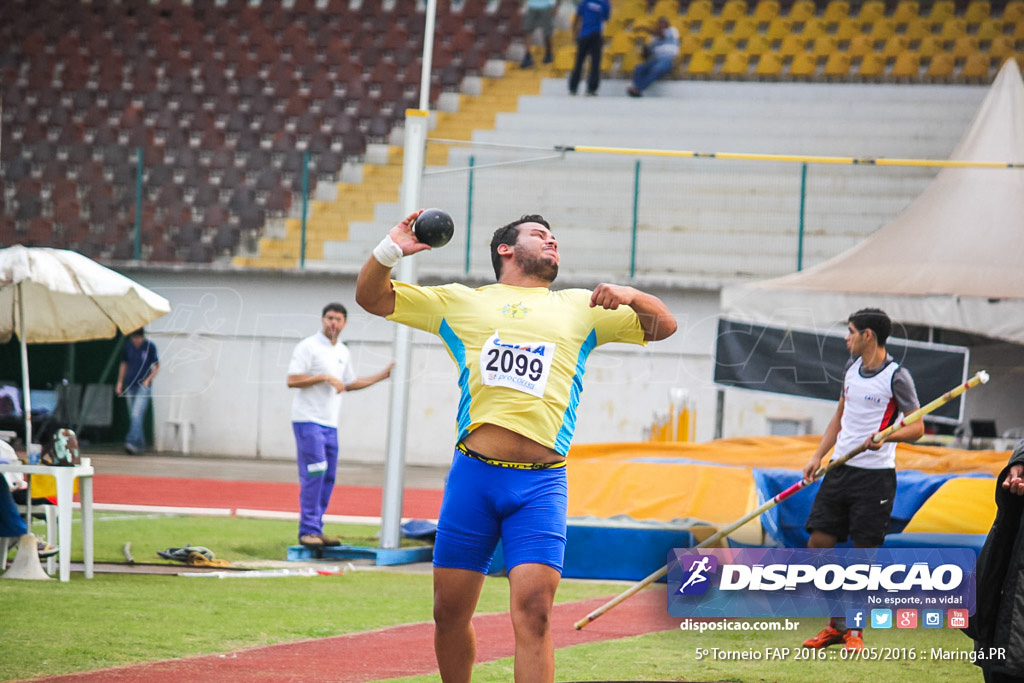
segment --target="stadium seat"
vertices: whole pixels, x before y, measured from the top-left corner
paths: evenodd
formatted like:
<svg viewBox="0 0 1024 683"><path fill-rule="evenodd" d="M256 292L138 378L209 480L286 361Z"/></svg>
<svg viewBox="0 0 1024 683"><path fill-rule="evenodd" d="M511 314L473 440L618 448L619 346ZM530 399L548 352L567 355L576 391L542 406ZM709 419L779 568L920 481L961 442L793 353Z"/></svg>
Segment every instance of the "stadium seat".
<svg viewBox="0 0 1024 683"><path fill-rule="evenodd" d="M827 57L838 50L838 42L836 38L829 36L818 36L809 47L809 52L816 57Z"/></svg>
<svg viewBox="0 0 1024 683"><path fill-rule="evenodd" d="M966 57L960 73L960 77L965 80L974 81L987 81L990 76L990 70L992 62L992 58L988 55L984 54L973 54Z"/></svg>
<svg viewBox="0 0 1024 683"><path fill-rule="evenodd" d="M708 50L709 53L715 56L720 56L728 54L736 49L736 39L731 35L723 33L715 36Z"/></svg>
<svg viewBox="0 0 1024 683"><path fill-rule="evenodd" d="M748 9L746 0L726 0L719 14L721 18L727 21L736 21L747 15Z"/></svg>
<svg viewBox="0 0 1024 683"><path fill-rule="evenodd" d="M929 20L920 18L913 18L901 23L897 20L897 33L903 35L911 41L919 41L931 35L931 23Z"/></svg>
<svg viewBox="0 0 1024 683"><path fill-rule="evenodd" d="M749 54L745 52L732 52L726 55L721 74L727 77L746 77L749 70Z"/></svg>
<svg viewBox="0 0 1024 683"><path fill-rule="evenodd" d="M1004 22L1000 19L989 18L981 21L977 24L975 35L979 41L990 41L996 38L1004 36Z"/></svg>
<svg viewBox="0 0 1024 683"><path fill-rule="evenodd" d="M909 45L909 41L906 37L898 35L894 35L887 38L880 51L881 54L890 58L894 58L907 51Z"/></svg>
<svg viewBox="0 0 1024 683"><path fill-rule="evenodd" d="M760 56L757 64L754 70L754 75L761 77L777 77L781 75L783 67L783 60L781 56L774 52L769 52Z"/></svg>
<svg viewBox="0 0 1024 683"><path fill-rule="evenodd" d="M770 20L765 31L765 36L770 40L778 40L780 41L792 32L792 22L789 18L777 17Z"/></svg>
<svg viewBox="0 0 1024 683"><path fill-rule="evenodd" d="M955 40L963 36L967 35L967 22L960 18L950 18L943 22L940 30L939 37L948 40Z"/></svg>
<svg viewBox="0 0 1024 683"><path fill-rule="evenodd" d="M706 77L712 75L715 70L715 58L710 52L704 51L699 51L691 56L686 66L685 73L689 75Z"/></svg>
<svg viewBox="0 0 1024 683"><path fill-rule="evenodd" d="M731 33L737 40L744 39L749 39L754 36L759 34L759 25L757 21L751 17L742 17L734 21Z"/></svg>
<svg viewBox="0 0 1024 683"><path fill-rule="evenodd" d="M939 79L948 79L953 76L955 69L955 57L950 53L946 52L942 52L932 56L925 75L930 78Z"/></svg>
<svg viewBox="0 0 1024 683"><path fill-rule="evenodd" d="M993 39L989 48L989 55L998 59L1000 64L1007 58L1013 56L1016 52L1016 48L1013 39L1006 36L1001 36Z"/></svg>
<svg viewBox="0 0 1024 683"><path fill-rule="evenodd" d="M1001 18L1006 22L1020 22L1024 21L1024 0L1012 0L1008 1L1003 9Z"/></svg>
<svg viewBox="0 0 1024 683"><path fill-rule="evenodd" d="M960 36L953 41L952 53L956 57L961 58L965 58L971 55L979 54L980 50L978 40L973 36Z"/></svg>
<svg viewBox="0 0 1024 683"><path fill-rule="evenodd" d="M956 16L956 3L952 0L937 0L933 4L927 16L934 23L944 22Z"/></svg>
<svg viewBox="0 0 1024 683"><path fill-rule="evenodd" d="M897 25L895 21L885 18L881 18L874 21L871 25L870 35L877 40L884 41L897 34Z"/></svg>
<svg viewBox="0 0 1024 683"><path fill-rule="evenodd" d="M809 41L797 34L790 34L782 39L782 41L777 51L780 56L785 57L792 57L805 52Z"/></svg>
<svg viewBox="0 0 1024 683"><path fill-rule="evenodd" d="M915 52L906 51L895 56L895 61L890 76L896 79L910 79L919 77L921 60L920 55Z"/></svg>
<svg viewBox="0 0 1024 683"><path fill-rule="evenodd" d="M822 74L826 78L842 80L848 77L850 73L851 58L848 53L836 51L828 55Z"/></svg>
<svg viewBox="0 0 1024 683"><path fill-rule="evenodd" d="M819 37L827 35L830 33L828 25L823 19L813 18L804 22L803 28L800 34L809 39L813 40Z"/></svg>
<svg viewBox="0 0 1024 683"><path fill-rule="evenodd" d="M886 61L885 57L875 52L862 56L857 73L859 77L867 79L876 79L885 75Z"/></svg>
<svg viewBox="0 0 1024 683"><path fill-rule="evenodd" d="M771 50L771 42L764 36L759 34L750 38L747 42L745 51L751 55L763 55L767 53Z"/></svg>
<svg viewBox="0 0 1024 683"><path fill-rule="evenodd" d="M794 22L805 22L811 19L816 15L817 9L816 4L811 0L795 0L786 16L789 19Z"/></svg>
<svg viewBox="0 0 1024 683"><path fill-rule="evenodd" d="M685 16L687 22L699 21L703 21L714 16L714 6L711 0L694 0L688 4Z"/></svg>
<svg viewBox="0 0 1024 683"><path fill-rule="evenodd" d="M818 58L814 55L809 53L801 53L794 57L788 72L791 77L802 79L806 79L815 75L817 71Z"/></svg>
<svg viewBox="0 0 1024 683"><path fill-rule="evenodd" d="M780 4L778 0L758 0L752 14L754 19L760 23L766 23L779 16L780 10ZM1024 0L1021 0L1023 6Z"/></svg>
<svg viewBox="0 0 1024 683"><path fill-rule="evenodd" d="M860 7L857 17L864 22L875 22L884 18L886 14L886 8L885 3L881 0L866 0Z"/></svg>
<svg viewBox="0 0 1024 683"><path fill-rule="evenodd" d="M945 51L944 41L935 36L927 36L920 41L917 51L922 57L930 58Z"/></svg>
<svg viewBox="0 0 1024 683"><path fill-rule="evenodd" d="M899 0L896 4L891 16L892 19L897 22L909 22L918 18L920 9L920 3L916 0Z"/></svg>
<svg viewBox="0 0 1024 683"><path fill-rule="evenodd" d="M968 3L963 15L964 20L969 24L975 24L980 22L989 18L991 13L991 3L987 0L971 0Z"/></svg>
<svg viewBox="0 0 1024 683"><path fill-rule="evenodd" d="M821 18L828 22L839 22L849 17L850 9L850 2L847 0L828 0Z"/></svg>

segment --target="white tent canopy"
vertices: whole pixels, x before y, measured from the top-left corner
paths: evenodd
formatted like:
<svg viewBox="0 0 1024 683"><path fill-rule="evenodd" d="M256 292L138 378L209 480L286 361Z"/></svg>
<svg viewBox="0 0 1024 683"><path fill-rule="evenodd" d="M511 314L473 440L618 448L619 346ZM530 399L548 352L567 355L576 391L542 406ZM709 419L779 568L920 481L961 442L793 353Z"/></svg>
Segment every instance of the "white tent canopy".
<svg viewBox="0 0 1024 683"><path fill-rule="evenodd" d="M901 323L959 330L1024 344L1024 169L948 168L941 170L928 188L891 222L848 251L807 270L771 280L724 288L722 295L723 315L735 319L821 329L845 320L850 312L866 306L881 307ZM972 124L951 155L952 160L1024 163L1024 83L1015 60L1009 59L1001 69Z"/></svg>

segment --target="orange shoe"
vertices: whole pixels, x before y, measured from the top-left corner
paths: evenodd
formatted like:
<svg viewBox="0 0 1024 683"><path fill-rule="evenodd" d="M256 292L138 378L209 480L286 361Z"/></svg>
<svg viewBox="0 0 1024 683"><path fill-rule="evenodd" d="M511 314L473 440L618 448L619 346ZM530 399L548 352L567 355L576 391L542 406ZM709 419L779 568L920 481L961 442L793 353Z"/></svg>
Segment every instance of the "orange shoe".
<svg viewBox="0 0 1024 683"><path fill-rule="evenodd" d="M815 636L804 641L803 647L819 649L844 642L844 632L840 631L829 625L821 631Z"/></svg>
<svg viewBox="0 0 1024 683"><path fill-rule="evenodd" d="M864 649L864 644L862 636L862 632L852 629L845 632L842 637L845 644L843 649L847 651L859 651Z"/></svg>

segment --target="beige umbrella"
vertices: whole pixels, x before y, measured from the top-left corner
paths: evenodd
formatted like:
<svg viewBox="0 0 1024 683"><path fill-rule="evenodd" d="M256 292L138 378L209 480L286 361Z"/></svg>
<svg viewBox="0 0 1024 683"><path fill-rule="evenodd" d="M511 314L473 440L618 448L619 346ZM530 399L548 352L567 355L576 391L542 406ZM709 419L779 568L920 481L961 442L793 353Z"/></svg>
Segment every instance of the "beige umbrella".
<svg viewBox="0 0 1024 683"><path fill-rule="evenodd" d="M170 306L167 300L128 278L76 252L49 248L29 248L17 245L0 250L0 343L8 342L14 334L20 339L26 447L31 443L32 434L27 345L31 343L62 343L115 337L119 329L124 335L170 312Z"/></svg>

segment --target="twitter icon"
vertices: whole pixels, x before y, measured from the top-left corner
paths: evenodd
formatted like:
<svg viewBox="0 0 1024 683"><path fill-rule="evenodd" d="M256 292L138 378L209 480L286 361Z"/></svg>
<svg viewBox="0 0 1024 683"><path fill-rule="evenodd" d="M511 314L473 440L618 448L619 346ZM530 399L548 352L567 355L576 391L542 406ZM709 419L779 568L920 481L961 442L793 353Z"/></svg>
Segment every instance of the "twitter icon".
<svg viewBox="0 0 1024 683"><path fill-rule="evenodd" d="M871 624L872 628L881 629L888 629L892 628L892 611L889 609L871 609Z"/></svg>

